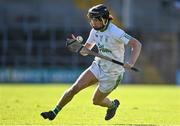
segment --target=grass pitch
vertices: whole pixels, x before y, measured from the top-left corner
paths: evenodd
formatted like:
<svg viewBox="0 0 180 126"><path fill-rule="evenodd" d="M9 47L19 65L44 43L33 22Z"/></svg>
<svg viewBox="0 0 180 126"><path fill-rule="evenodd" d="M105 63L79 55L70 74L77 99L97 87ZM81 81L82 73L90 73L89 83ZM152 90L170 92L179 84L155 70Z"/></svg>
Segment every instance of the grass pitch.
<svg viewBox="0 0 180 126"><path fill-rule="evenodd" d="M109 97L112 99L118 98L120 100L121 104L117 111L116 115L113 119L109 121L105 121L104 118L106 112L106 108L99 107L92 104L92 97L95 87L90 87L82 91L74 97L74 98L59 114L54 121L44 120L40 115L41 111L46 111L52 109L57 102L59 98L62 94L70 85L56 84L48 84L50 85L42 84L17 84L10 84L12 85L4 84L0 86L0 125L58 125L62 126L75 125L87 125L92 126L97 125L103 126L107 125L134 126L147 126L170 125L168 126L176 125L180 125L180 87L170 86L134 86L130 85L126 86L119 86Z"/></svg>

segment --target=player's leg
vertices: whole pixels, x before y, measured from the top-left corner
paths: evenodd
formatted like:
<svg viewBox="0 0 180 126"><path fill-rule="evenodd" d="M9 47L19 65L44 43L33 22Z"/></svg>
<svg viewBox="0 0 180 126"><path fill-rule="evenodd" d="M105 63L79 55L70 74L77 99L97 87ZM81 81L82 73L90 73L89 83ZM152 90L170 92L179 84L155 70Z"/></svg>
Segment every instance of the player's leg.
<svg viewBox="0 0 180 126"><path fill-rule="evenodd" d="M63 108L73 97L75 95L80 91L85 88L90 86L98 82L98 81L94 75L90 70L86 70L86 71L82 73L75 83L66 91L59 101L57 105L58 107Z"/></svg>
<svg viewBox="0 0 180 126"><path fill-rule="evenodd" d="M104 93L99 90L99 88L97 88L97 90L95 92L93 99L93 103L94 105L98 105L103 107L107 107L108 108L107 111L105 118L105 120L109 120L114 117L114 116L119 105L120 104L118 100L116 99L113 101L112 101L108 98L106 97L111 93Z"/></svg>
<svg viewBox="0 0 180 126"><path fill-rule="evenodd" d="M48 118L49 120L53 120L60 110L68 103L69 103L76 94L83 89L94 84L98 81L92 72L88 69L87 70L83 72L74 84L66 91L65 92L61 98L60 99L57 105L54 110L48 112L44 112L40 114L42 115L44 119Z"/></svg>
<svg viewBox="0 0 180 126"><path fill-rule="evenodd" d="M104 107L110 107L112 104L111 100L108 98L106 97L111 93L103 93L98 89L100 88L97 88L94 94L93 99L93 103L94 105L98 105Z"/></svg>

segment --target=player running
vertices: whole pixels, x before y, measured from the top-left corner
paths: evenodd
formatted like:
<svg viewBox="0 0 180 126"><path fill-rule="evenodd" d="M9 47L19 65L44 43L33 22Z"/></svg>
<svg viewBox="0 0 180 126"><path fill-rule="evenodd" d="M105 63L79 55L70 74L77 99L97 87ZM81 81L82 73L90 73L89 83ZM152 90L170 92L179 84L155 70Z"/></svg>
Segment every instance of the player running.
<svg viewBox="0 0 180 126"><path fill-rule="evenodd" d="M84 46L89 49L92 49L95 44L97 46L100 54L107 56L122 62L124 61L124 45L128 45L132 48L130 57L129 62L125 63L123 67L106 60L102 59L96 57L91 66L84 71L79 77L76 81L63 95L54 109L47 112L41 112L41 116L45 119L53 120L66 104L70 102L75 95L83 89L95 84L98 83L98 85L95 91L93 98L93 104L98 105L103 107L107 107L107 111L105 116L105 120L109 120L113 118L120 103L118 99L110 100L107 96L116 88L123 78L124 68L129 69L134 66L139 56L141 48L141 43L137 40L126 33L111 22L113 18L109 13L107 7L102 4L90 8L87 15L92 29L88 38ZM74 35L72 35L72 39L76 39ZM85 55L82 50L81 55Z"/></svg>

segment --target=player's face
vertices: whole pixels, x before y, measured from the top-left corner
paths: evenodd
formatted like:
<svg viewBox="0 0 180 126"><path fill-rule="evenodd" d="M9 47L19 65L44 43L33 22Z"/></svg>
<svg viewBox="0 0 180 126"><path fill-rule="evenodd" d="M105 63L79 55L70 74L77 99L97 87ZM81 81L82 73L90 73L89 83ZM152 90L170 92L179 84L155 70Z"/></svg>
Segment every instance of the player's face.
<svg viewBox="0 0 180 126"><path fill-rule="evenodd" d="M101 20L94 18L92 19L90 19L90 24L94 29L98 29L103 27L103 22Z"/></svg>

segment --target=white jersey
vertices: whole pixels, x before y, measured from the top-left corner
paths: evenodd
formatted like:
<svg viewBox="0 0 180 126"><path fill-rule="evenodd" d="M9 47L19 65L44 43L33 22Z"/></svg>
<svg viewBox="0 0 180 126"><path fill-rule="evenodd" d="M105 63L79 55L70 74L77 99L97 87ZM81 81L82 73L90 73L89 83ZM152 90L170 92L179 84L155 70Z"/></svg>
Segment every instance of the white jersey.
<svg viewBox="0 0 180 126"><path fill-rule="evenodd" d="M124 44L128 44L128 43L131 38L129 35L128 35L122 30L116 26L112 23L110 21L109 25L105 31L101 32L102 31L97 31L93 29L91 31L89 36L87 40L87 43L92 44L96 44L97 48L98 46L99 53L105 56L107 56L118 61L123 62L124 62L124 53L125 49L124 48ZM121 66L106 60L95 57L95 61L104 72L110 74L118 74L122 72L124 72L124 68Z"/></svg>

